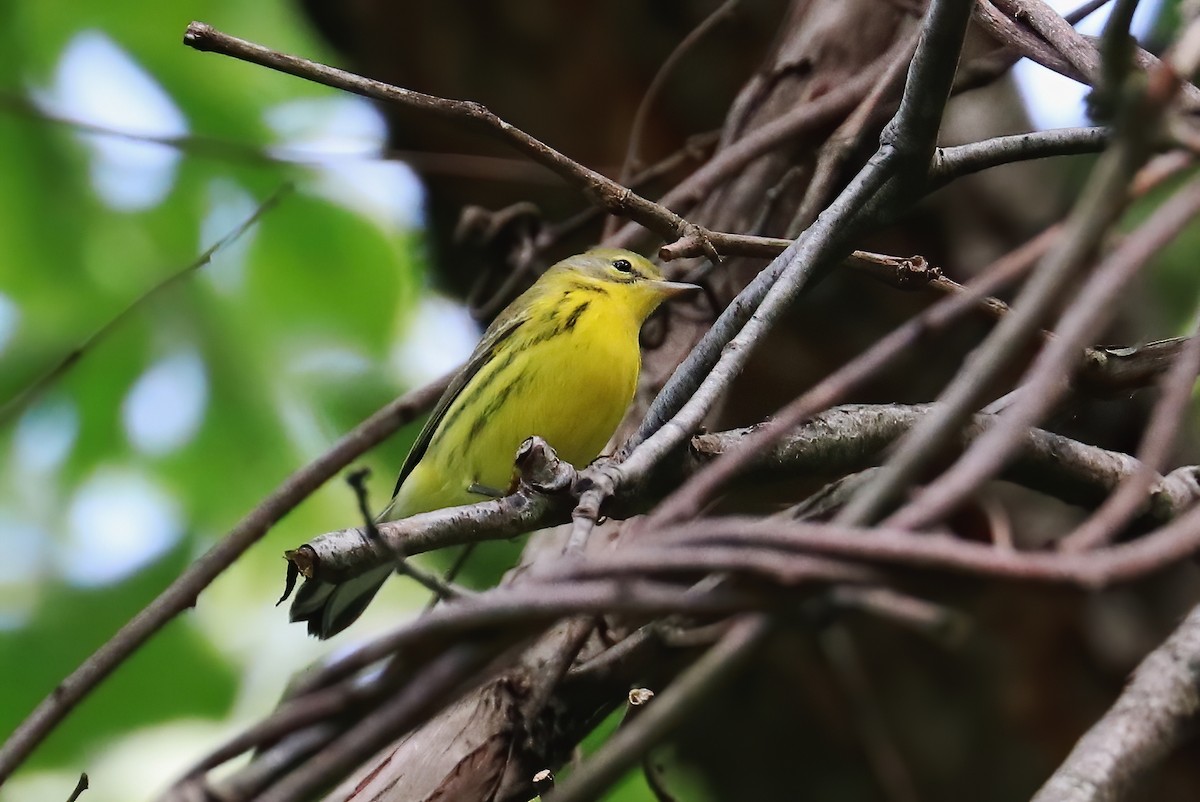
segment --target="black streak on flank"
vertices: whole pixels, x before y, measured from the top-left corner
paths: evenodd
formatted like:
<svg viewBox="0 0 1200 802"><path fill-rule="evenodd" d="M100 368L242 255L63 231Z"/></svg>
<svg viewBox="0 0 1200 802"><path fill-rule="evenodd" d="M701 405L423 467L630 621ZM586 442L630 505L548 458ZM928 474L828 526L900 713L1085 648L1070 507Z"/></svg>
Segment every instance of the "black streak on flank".
<svg viewBox="0 0 1200 802"><path fill-rule="evenodd" d="M572 311L566 320L563 327L565 331L571 331L578 322L580 318L590 305L590 301L585 301Z"/></svg>
<svg viewBox="0 0 1200 802"><path fill-rule="evenodd" d="M458 417L466 410L473 407L493 383L514 361L518 353L517 351L511 351L487 374L480 378L480 383L448 414L439 425L435 435L439 435L453 426Z"/></svg>
<svg viewBox="0 0 1200 802"><path fill-rule="evenodd" d="M524 387L527 382L527 375L522 375L515 378L497 392L494 398L490 400L484 409L473 423L464 442L464 446L482 433L483 429L507 402L510 396Z"/></svg>

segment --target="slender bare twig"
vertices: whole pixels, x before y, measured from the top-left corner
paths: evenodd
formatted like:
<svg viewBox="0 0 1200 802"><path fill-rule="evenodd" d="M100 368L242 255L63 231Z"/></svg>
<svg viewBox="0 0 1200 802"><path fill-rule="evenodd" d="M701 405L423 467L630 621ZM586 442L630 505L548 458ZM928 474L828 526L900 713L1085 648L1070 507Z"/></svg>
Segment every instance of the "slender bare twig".
<svg viewBox="0 0 1200 802"><path fill-rule="evenodd" d="M1087 81L1094 84L1099 79L1100 57L1095 47L1054 10L1041 0L992 0L993 4L1020 26L1028 28L1060 56Z"/></svg>
<svg viewBox="0 0 1200 802"><path fill-rule="evenodd" d="M939 453L939 446L982 400L990 379L1008 366L1035 335L1039 323L1079 271L1128 201L1126 189L1149 154L1149 124L1163 112L1179 85L1179 81L1161 70L1141 101L1129 110L1130 122L1122 127L1117 141L1102 156L1065 224L1065 235L1057 247L1049 253L1015 301L1016 312L1005 317L941 395L946 416L928 421L913 431L897 449L895 457L840 513L838 521L859 523L876 519Z"/></svg>
<svg viewBox="0 0 1200 802"><path fill-rule="evenodd" d="M674 72L681 60L710 32L733 15L739 0L725 0L706 17L678 43L656 73L640 102L634 116L623 162L618 173L617 182L631 186L631 178L639 163L639 151L649 113L667 80ZM606 223L603 238L609 238L614 232L617 218L610 218Z"/></svg>
<svg viewBox="0 0 1200 802"><path fill-rule="evenodd" d="M631 583L574 581L569 587L556 587L554 594L547 594L545 587L534 584L489 589L470 599L441 605L433 611L345 655L305 677L305 687L320 687L342 679L361 669L402 650L414 651L422 645L449 640L477 631L488 631L516 624L533 625L575 615L624 614L647 616L677 613L696 616L729 614L751 609L762 600L751 594L723 587L698 593L680 586L644 580Z"/></svg>
<svg viewBox="0 0 1200 802"><path fill-rule="evenodd" d="M89 778L85 771L80 776L75 787L66 802L76 802L81 796L83 792L89 788Z"/></svg>
<svg viewBox="0 0 1200 802"><path fill-rule="evenodd" d="M391 558L397 572L412 579L433 594L435 600L473 595L472 591L452 585L450 580L444 580L415 566L404 552L390 551ZM366 480L370 472L367 468L352 471L345 479L354 491L364 523L368 539L377 544L381 544L386 549L387 545L379 535L374 515L371 511Z"/></svg>
<svg viewBox="0 0 1200 802"><path fill-rule="evenodd" d="M1057 129L1004 136L957 146L939 148L935 154L929 177L929 191L938 188L957 178L1004 164L1060 156L1099 153L1110 143L1111 131L1105 127Z"/></svg>
<svg viewBox="0 0 1200 802"><path fill-rule="evenodd" d="M700 229L672 212L593 170L587 168L505 121L479 103L437 97L372 80L322 64L275 51L257 44L225 34L204 23L194 22L189 24L184 37L185 44L198 50L222 54L318 83L375 99L446 117L477 128L505 142L537 163L547 168L613 214L627 216L652 230L668 236L704 236Z"/></svg>
<svg viewBox="0 0 1200 802"><path fill-rule="evenodd" d="M812 178L786 232L793 238L809 225L834 195L837 181L851 154L863 144L871 123L881 116L892 113L918 41L918 35L915 31L908 45L897 51L870 92L822 146Z"/></svg>
<svg viewBox="0 0 1200 802"><path fill-rule="evenodd" d="M1087 550L1110 542L1134 514L1143 494L1153 481L1155 472L1160 471L1175 444L1175 436L1192 399L1192 391L1200 370L1200 333L1189 338L1162 382L1162 395L1155 407L1138 450L1137 458L1142 467L1123 481L1099 509L1074 531L1060 541L1060 548L1066 551Z"/></svg>
<svg viewBox="0 0 1200 802"><path fill-rule="evenodd" d="M1050 228L986 270L967 287L967 291L945 299L875 343L870 349L840 369L779 412L773 421L762 427L739 449L731 452L679 488L658 506L652 517L663 522L694 516L718 488L751 464L759 453L809 417L835 403L860 382L888 364L898 354L918 341L926 332L939 330L970 310L977 302L1023 273L1049 248L1057 234Z"/></svg>
<svg viewBox="0 0 1200 802"><path fill-rule="evenodd" d="M358 151L334 150L274 145L266 147L235 140L199 134L166 135L113 127L56 114L34 104L25 96L0 90L0 111L53 125L70 128L78 132L128 141L150 143L172 148L188 155L256 165L326 165L331 163L401 161L422 173L485 180L520 182L526 184L557 184L558 180L551 172L528 160L471 154L368 147Z"/></svg>
<svg viewBox="0 0 1200 802"><path fill-rule="evenodd" d="M426 668L374 709L367 712L354 726L339 734L327 745L254 798L259 802L289 802L313 797L313 792L331 785L387 743L425 720L443 706L452 692L495 655L482 638L452 645L433 659Z"/></svg>
<svg viewBox="0 0 1200 802"><path fill-rule="evenodd" d="M946 514L1001 465L1023 431L1051 409L1067 391L1069 370L1076 363L1082 345L1097 335L1112 316L1127 284L1152 257L1178 235L1200 210L1200 181L1192 181L1156 211L1150 220L1127 238L1115 252L1098 267L1055 327L1057 335L1039 355L1014 403L1001 414L995 427L971 446L965 454L937 480L919 493L917 497L891 519L892 524L904 528L919 528Z"/></svg>
<svg viewBox="0 0 1200 802"><path fill-rule="evenodd" d="M952 537L877 527L870 528L777 519L729 518L702 519L655 531L651 544L600 555L563 573L577 578L605 576L607 561L617 565L638 551L642 560L651 561L657 553L692 545L733 545L748 549L758 548L917 568L1016 581L1074 585L1093 590L1133 581L1164 569L1200 551L1200 510L1192 508L1165 526L1137 540L1077 554L1008 551Z"/></svg>
<svg viewBox="0 0 1200 802"><path fill-rule="evenodd" d="M878 693L872 683L853 635L845 626L831 626L819 632L819 643L823 654L848 703L850 717L879 789L890 802L916 802L919 798L911 772L902 755L880 707Z"/></svg>
<svg viewBox="0 0 1200 802"><path fill-rule="evenodd" d="M967 616L954 610L923 599L911 596L884 586L866 587L844 585L833 588L829 594L829 600L836 609L861 612L916 631L949 648L959 647L969 633L971 625Z"/></svg>
<svg viewBox="0 0 1200 802"><path fill-rule="evenodd" d="M185 267L169 275L142 293L61 358L57 363L37 379L13 396L0 407L0 427L9 421L65 374L87 353L92 350L128 319L162 294L208 264L217 253L237 240L280 203L292 190L292 184L284 184L256 208L254 212L235 228L217 241Z"/></svg>
<svg viewBox="0 0 1200 802"><path fill-rule="evenodd" d="M699 700L731 681L742 667L755 655L770 633L770 625L763 616L753 616L740 621L720 641L655 697L628 727L621 728L586 762L546 798L546 802L578 802L595 799L627 770L637 764L648 749L660 742L694 713Z"/></svg>

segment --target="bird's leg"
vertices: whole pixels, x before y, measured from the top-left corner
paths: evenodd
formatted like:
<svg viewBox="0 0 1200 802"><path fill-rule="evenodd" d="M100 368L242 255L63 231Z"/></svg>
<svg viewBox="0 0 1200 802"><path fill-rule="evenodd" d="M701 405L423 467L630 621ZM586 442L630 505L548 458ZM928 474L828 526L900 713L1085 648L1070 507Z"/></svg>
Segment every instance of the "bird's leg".
<svg viewBox="0 0 1200 802"><path fill-rule="evenodd" d="M503 491L474 482L469 485L467 489L469 493L485 496L489 498L501 498L506 495Z"/></svg>

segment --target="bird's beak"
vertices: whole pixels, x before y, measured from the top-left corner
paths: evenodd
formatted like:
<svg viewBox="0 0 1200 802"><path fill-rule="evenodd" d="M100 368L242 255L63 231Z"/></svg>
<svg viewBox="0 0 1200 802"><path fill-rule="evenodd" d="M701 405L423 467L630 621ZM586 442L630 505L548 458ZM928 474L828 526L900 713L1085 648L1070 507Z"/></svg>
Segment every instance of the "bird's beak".
<svg viewBox="0 0 1200 802"><path fill-rule="evenodd" d="M688 294L701 290L700 286L688 283L660 280L656 280L650 283L659 295L666 299Z"/></svg>

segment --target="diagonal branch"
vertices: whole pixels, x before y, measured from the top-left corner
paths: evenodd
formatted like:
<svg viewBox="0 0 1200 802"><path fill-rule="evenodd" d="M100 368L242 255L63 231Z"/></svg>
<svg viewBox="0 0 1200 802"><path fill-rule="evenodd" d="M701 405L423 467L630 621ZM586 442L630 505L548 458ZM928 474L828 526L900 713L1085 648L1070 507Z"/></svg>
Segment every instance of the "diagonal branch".
<svg viewBox="0 0 1200 802"><path fill-rule="evenodd" d="M1149 654L1136 669L1132 679L1112 708L1081 738L1064 762L1033 798L1032 802L1106 802L1125 798L1133 792L1148 772L1186 738L1200 710L1200 606L1196 606L1162 645Z"/></svg>
<svg viewBox="0 0 1200 802"><path fill-rule="evenodd" d="M646 199L624 186L582 165L500 118L480 103L437 97L362 77L333 67L279 52L221 32L204 23L191 22L183 39L185 44L203 52L215 52L328 86L386 102L449 118L475 127L498 138L556 174L613 214L626 216L667 237L704 236L700 229L662 206Z"/></svg>
<svg viewBox="0 0 1200 802"><path fill-rule="evenodd" d="M188 265L160 281L141 294L62 357L53 367L0 406L0 426L11 420L64 375L84 356L134 314L162 294L210 263L216 254L237 240L280 203L292 190L291 184L285 184L259 205L251 215L235 228L213 244Z"/></svg>

